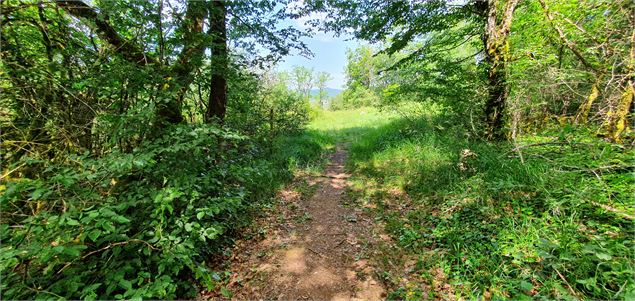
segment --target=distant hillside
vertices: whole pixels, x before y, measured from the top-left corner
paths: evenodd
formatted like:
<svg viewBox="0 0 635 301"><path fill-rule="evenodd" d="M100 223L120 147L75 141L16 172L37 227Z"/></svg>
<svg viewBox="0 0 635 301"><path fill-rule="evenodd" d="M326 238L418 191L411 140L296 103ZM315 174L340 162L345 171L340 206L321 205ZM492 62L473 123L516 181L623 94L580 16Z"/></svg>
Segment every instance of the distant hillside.
<svg viewBox="0 0 635 301"><path fill-rule="evenodd" d="M343 90L339 89L331 88L326 88L326 93L327 91L328 98L332 98L340 94ZM313 96L317 96L319 93L319 89L315 88L311 90L311 95Z"/></svg>

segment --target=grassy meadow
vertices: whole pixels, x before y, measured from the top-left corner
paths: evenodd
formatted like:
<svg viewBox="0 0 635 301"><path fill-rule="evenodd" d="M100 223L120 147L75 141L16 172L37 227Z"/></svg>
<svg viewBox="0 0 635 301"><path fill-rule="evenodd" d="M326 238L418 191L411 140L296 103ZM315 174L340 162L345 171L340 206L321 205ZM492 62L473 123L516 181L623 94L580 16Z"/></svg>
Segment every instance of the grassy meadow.
<svg viewBox="0 0 635 301"><path fill-rule="evenodd" d="M423 298L458 299L462 298L563 299L613 299L620 295L635 297L633 255L633 195L632 168L635 156L634 149L590 138L592 134L573 128L536 133L529 138L519 137L516 144L502 145L471 138L436 106L419 106L415 109L403 106L401 112L383 112L369 108L320 113L310 125L308 133L327 142L329 148L336 143L349 143L348 169L353 174L350 195L355 203L366 208L385 229L392 239L380 248L380 256L374 260L382 267L381 278L391 290L390 299L417 300Z"/></svg>

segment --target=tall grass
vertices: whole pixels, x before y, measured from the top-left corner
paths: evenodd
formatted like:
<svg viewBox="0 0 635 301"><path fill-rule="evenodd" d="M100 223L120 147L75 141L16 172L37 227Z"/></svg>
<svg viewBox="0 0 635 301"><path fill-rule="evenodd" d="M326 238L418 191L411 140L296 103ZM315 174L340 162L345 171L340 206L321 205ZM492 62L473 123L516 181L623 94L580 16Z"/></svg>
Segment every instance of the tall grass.
<svg viewBox="0 0 635 301"><path fill-rule="evenodd" d="M354 173L352 194L359 204L368 205L396 244L387 246L383 256L384 280L393 290L391 297L401 299L478 297L512 299L627 299L635 297L635 270L632 209L634 189L632 174L635 154L632 148L608 143L596 139L585 129L566 128L521 138L519 147L506 144L498 145L470 139L457 121L443 114L442 108L430 107L421 113L407 118L363 108L354 110L323 113L311 126L333 137L351 142L349 168Z"/></svg>
<svg viewBox="0 0 635 301"><path fill-rule="evenodd" d="M274 154L277 158L277 162L283 162L288 165L283 167L288 171L295 172L301 170L319 172L323 166L326 158L324 153L333 146L334 140L330 137L316 130L305 130L305 131L291 135L279 137L275 142L275 150Z"/></svg>
<svg viewBox="0 0 635 301"><path fill-rule="evenodd" d="M397 117L394 112L382 112L375 108L369 107L342 111L319 111L316 116L308 126L309 130L315 131L330 138L332 142L343 143L350 143L357 142L361 136L366 134L371 130L386 124Z"/></svg>

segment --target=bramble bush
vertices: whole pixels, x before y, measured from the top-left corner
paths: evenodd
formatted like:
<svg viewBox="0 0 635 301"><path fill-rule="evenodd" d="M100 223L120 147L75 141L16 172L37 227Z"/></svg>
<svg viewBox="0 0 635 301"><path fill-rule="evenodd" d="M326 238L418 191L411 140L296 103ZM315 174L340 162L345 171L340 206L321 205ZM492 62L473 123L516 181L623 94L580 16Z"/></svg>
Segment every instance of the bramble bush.
<svg viewBox="0 0 635 301"><path fill-rule="evenodd" d="M117 150L98 159L87 154L70 156L62 163L51 164L47 159L26 157L14 164L43 169L36 177L7 179L0 201L3 214L2 231L3 244L0 253L3 297L9 299L44 299L57 298L80 299L120 299L193 297L199 284L212 288L220 276L207 268L205 262L247 219L246 209L271 193L283 169L273 168L274 161L265 159L259 148L246 137L213 125L177 125L160 137L142 144L128 154Z"/></svg>

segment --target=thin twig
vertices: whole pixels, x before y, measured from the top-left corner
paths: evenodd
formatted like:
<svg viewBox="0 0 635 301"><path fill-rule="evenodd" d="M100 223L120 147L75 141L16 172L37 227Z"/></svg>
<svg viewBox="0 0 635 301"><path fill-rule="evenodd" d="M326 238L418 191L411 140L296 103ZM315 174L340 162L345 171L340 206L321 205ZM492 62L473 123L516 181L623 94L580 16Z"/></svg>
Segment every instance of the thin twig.
<svg viewBox="0 0 635 301"><path fill-rule="evenodd" d="M139 239L131 239L133 240L124 241L110 244L105 247L99 249L94 251L92 251L83 256L82 259L84 259L96 253L107 250L108 249L115 246L123 245L134 242L144 243L145 244L150 248L154 250L158 250L156 248L147 242Z"/></svg>
<svg viewBox="0 0 635 301"><path fill-rule="evenodd" d="M325 256L318 252L308 247L307 248L308 250L323 258L325 258Z"/></svg>
<svg viewBox="0 0 635 301"><path fill-rule="evenodd" d="M554 269L558 275L564 282L568 288L570 293L575 297L578 298L580 297L577 294L566 279L564 277L558 270L554 268Z"/></svg>
<svg viewBox="0 0 635 301"><path fill-rule="evenodd" d="M592 204L596 206L600 207L608 211L616 214L630 220L635 220L635 216L629 214L621 211L608 205L597 203L599 202L591 201Z"/></svg>
<svg viewBox="0 0 635 301"><path fill-rule="evenodd" d="M20 165L11 170L4 174L5 175L0 176L0 180L1 180L8 176L15 171L22 167L26 165L26 163L24 163Z"/></svg>
<svg viewBox="0 0 635 301"><path fill-rule="evenodd" d="M131 240L114 243L108 245L104 247L97 250L92 251L81 257L82 260L94 254L99 252L104 251L112 247L121 245L125 245L129 243L136 242L140 242L145 244L150 248L153 250L157 250L157 248L156 248L147 242L139 239L131 239ZM76 261L77 259L74 260L70 262L69 262L62 267L57 273L58 274L59 274L66 268Z"/></svg>

